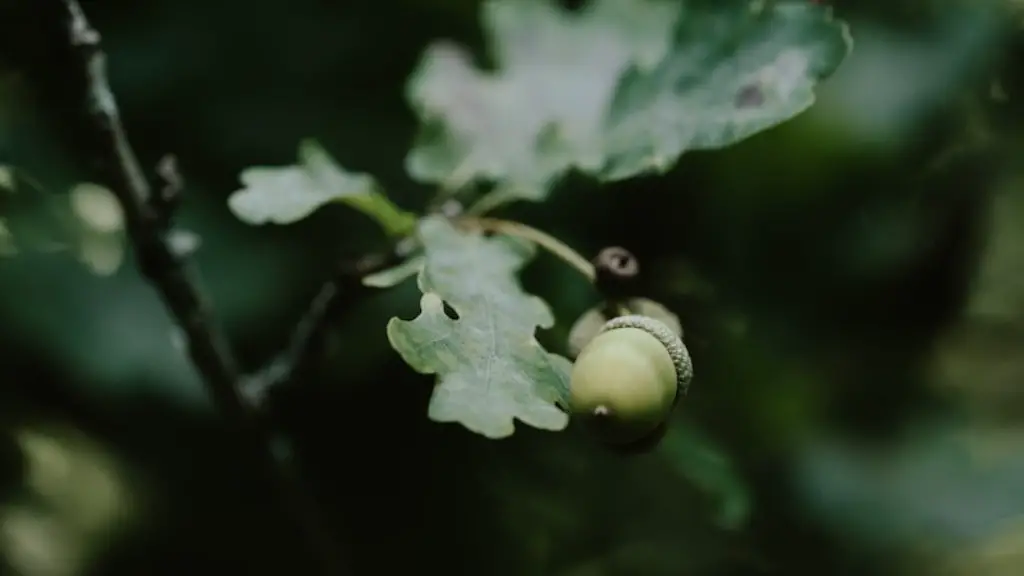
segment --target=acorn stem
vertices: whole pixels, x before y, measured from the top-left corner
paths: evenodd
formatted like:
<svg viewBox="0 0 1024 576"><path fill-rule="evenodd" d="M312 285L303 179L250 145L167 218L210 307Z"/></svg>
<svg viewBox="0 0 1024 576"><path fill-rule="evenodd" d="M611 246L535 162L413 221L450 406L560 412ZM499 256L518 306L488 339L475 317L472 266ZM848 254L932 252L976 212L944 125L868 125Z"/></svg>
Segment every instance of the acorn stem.
<svg viewBox="0 0 1024 576"><path fill-rule="evenodd" d="M591 281L595 281L596 273L594 265L572 248L556 238L547 233L522 223L503 219L474 217L463 217L458 220L459 223L482 231L497 233L519 238L532 242L556 256L577 270Z"/></svg>
<svg viewBox="0 0 1024 576"><path fill-rule="evenodd" d="M623 247L615 246L610 246L601 250L592 260L595 271L595 286L604 298L604 313L607 318L614 318L633 314L628 305L629 300L634 296L637 289L637 278L640 272L639 262L635 255Z"/></svg>

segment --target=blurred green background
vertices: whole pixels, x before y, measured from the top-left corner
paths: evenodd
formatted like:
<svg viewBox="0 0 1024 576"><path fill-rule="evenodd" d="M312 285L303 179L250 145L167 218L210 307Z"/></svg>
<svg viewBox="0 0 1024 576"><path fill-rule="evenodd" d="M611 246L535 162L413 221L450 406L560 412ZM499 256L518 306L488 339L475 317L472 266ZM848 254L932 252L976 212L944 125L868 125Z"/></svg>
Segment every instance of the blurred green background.
<svg viewBox="0 0 1024 576"><path fill-rule="evenodd" d="M604 187L574 176L545 204L514 206L505 214L547 230L588 255L611 243L630 247L641 259L647 293L682 316L698 377L677 419L675 440L641 457L612 455L575 430L556 435L520 427L512 438L494 442L425 418L432 378L414 374L387 345L383 326L393 314L410 319L419 308L411 281L352 303L331 334L329 358L308 381L276 397L273 412L356 574L431 573L478 575L1020 575L1024 571L1024 6L1017 0L845 0L832 3L851 28L856 46L809 113L725 151L687 154L672 173ZM475 0L220 0L96 0L82 3L107 43L111 78L132 142L147 167L169 151L177 155L188 186L178 224L201 239L194 258L245 367L254 370L274 354L337 258L374 248L382 241L374 224L344 207L328 208L296 226L247 227L225 207L241 168L293 163L299 139L314 136L346 167L376 175L401 207L422 210L432 190L409 181L402 164L416 127L402 90L427 43L441 37L481 46ZM161 303L129 259L113 276L96 275L65 250L13 250L0 264L0 572L30 576L181 574L197 571L262 575L313 573L304 548L253 464L238 454L223 421L212 410ZM78 134L82 123L54 64L63 31L53 28L55 1L0 0L0 162L30 174L47 193L14 194L3 203L4 227L47 237L49 204L94 168ZM558 351L572 322L596 297L574 272L543 254L526 270L524 283L552 303L560 324L541 338Z"/></svg>

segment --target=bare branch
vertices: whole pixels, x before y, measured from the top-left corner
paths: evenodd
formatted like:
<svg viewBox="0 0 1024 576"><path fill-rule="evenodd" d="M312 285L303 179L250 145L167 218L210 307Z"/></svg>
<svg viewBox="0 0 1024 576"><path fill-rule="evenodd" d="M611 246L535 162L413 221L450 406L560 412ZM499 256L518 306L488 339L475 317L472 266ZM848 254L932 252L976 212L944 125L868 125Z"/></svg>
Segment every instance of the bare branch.
<svg viewBox="0 0 1024 576"><path fill-rule="evenodd" d="M101 35L91 26L77 0L63 0L68 22L70 42L80 68L71 70L84 85L83 89L96 146L107 173L107 183L123 207L129 236L141 271L161 295L164 302L186 335L190 359L200 374L216 406L259 458L275 480L281 496L303 530L305 539L322 562L325 574L333 575L346 573L335 552L339 546L322 527L305 490L289 465L273 455L272 448L274 438L249 406L240 390L242 377L222 331L214 320L209 306L181 255L174 250L169 238L169 205L162 196L155 196L130 145L121 122L116 100L107 81L105 55L101 48ZM164 162L164 177L173 188L170 166Z"/></svg>
<svg viewBox="0 0 1024 576"><path fill-rule="evenodd" d="M367 289L362 283L364 277L398 264L407 257L412 246L410 241L402 241L380 252L368 254L353 261L343 262L333 278L322 286L291 334L290 340L282 353L261 370L249 378L244 387L244 392L255 406L266 406L269 394L305 377L319 359L330 324L349 306L358 301L360 294Z"/></svg>

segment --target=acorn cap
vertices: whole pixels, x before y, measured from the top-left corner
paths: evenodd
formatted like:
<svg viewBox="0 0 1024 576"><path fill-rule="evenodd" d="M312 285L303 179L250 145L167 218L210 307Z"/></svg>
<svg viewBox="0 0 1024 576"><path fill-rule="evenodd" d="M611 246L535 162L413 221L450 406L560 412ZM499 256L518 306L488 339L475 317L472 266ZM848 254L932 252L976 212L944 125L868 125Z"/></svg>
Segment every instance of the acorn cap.
<svg viewBox="0 0 1024 576"><path fill-rule="evenodd" d="M612 317L607 314L605 305L599 305L588 310L581 315L573 325L568 336L567 345L570 358L576 358L585 347L597 334L601 333L603 327ZM632 298L625 301L624 305L629 314L645 316L659 320L667 326L679 337L683 338L683 330L679 318L665 306L653 300L645 298Z"/></svg>
<svg viewBox="0 0 1024 576"><path fill-rule="evenodd" d="M624 328L633 328L640 329L652 335L664 346L672 360L676 374L677 391L675 402L678 402L680 397L686 394L693 377L693 371L692 362L688 352L680 337L667 325L661 321L644 315L628 315L611 319L605 323L598 334Z"/></svg>

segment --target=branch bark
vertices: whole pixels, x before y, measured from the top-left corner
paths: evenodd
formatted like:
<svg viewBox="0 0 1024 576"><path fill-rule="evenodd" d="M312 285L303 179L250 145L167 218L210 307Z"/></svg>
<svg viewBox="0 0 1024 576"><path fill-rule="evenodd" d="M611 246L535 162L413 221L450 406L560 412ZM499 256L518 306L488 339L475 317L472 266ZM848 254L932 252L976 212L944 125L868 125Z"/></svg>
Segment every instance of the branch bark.
<svg viewBox="0 0 1024 576"><path fill-rule="evenodd" d="M293 467L272 452L274 437L251 408L241 390L243 379L223 332L215 321L209 305L181 254L177 253L169 239L169 204L153 192L130 144L121 121L116 100L107 80L105 54L102 49L100 34L92 27L77 0L63 0L71 48L78 64L71 72L81 84L92 132L108 184L123 208L128 233L139 268L160 294L165 304L186 335L190 359L200 374L216 406L245 444L265 466L286 506L302 531L302 536L322 565L324 574L339 575L349 572L337 553L338 545L325 529Z"/></svg>

